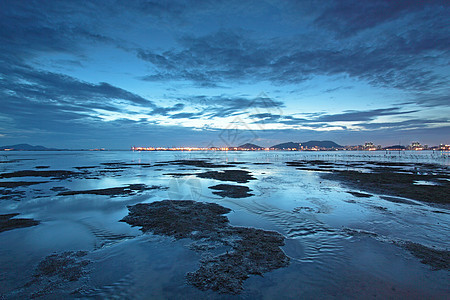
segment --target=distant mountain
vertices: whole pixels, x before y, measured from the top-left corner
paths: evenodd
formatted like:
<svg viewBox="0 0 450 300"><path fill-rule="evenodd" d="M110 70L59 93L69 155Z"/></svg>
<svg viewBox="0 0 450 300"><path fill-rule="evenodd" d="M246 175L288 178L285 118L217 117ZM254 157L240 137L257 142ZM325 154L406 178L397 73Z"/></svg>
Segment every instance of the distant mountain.
<svg viewBox="0 0 450 300"><path fill-rule="evenodd" d="M317 147L320 148L330 148L328 149L335 148L340 148L344 147L336 143L332 141L307 141L309 142L296 143L292 142L284 143L272 146L271 148L280 149L280 150L289 148L292 149L299 149L302 147L301 146L309 148Z"/></svg>
<svg viewBox="0 0 450 300"><path fill-rule="evenodd" d="M289 142L285 143L283 143L275 145L269 148L281 149L280 150L291 148L289 149L298 149L300 148L299 143Z"/></svg>
<svg viewBox="0 0 450 300"><path fill-rule="evenodd" d="M238 148L247 149L261 149L265 148L254 144L248 143L238 146Z"/></svg>
<svg viewBox="0 0 450 300"><path fill-rule="evenodd" d="M8 150L27 151L47 151L58 150L60 149L47 148L43 146L34 146L27 144L18 144L16 145L4 146L0 146L0 150Z"/></svg>
<svg viewBox="0 0 450 300"><path fill-rule="evenodd" d="M302 146L310 148L314 147L325 148L341 148L344 146L339 145L336 143L332 141L309 141L307 142L301 143Z"/></svg>

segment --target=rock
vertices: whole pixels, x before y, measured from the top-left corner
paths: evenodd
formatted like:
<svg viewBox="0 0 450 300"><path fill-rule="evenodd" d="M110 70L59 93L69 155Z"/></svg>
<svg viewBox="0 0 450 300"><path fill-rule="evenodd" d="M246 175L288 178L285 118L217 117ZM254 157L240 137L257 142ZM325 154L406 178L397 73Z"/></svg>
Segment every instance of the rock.
<svg viewBox="0 0 450 300"><path fill-rule="evenodd" d="M235 185L225 184L221 184L209 187L209 189L218 190L212 193L223 197L238 198L243 198L252 196L255 194L248 193L252 190L246 186Z"/></svg>
<svg viewBox="0 0 450 300"><path fill-rule="evenodd" d="M14 213L12 214L8 214L0 215L0 232L6 231L18 228L23 228L38 225L40 222L36 220L23 218L13 218L18 215L20 214Z"/></svg>
<svg viewBox="0 0 450 300"><path fill-rule="evenodd" d="M202 173L196 174L197 177L204 178L214 179L222 181L231 181L239 183L247 183L249 180L253 180L257 179L253 177L249 171L241 170L225 170L223 171L210 171Z"/></svg>
<svg viewBox="0 0 450 300"><path fill-rule="evenodd" d="M214 203L204 203L187 200L175 201L165 200L146 204L139 204L129 207L129 214L121 220L133 226L140 226L143 232L152 232L156 234L170 236L177 239L188 238L202 242L190 246L197 251L206 251L217 248L217 244L221 244L229 249L224 253L214 256L205 254L198 271L187 273L187 282L202 290L210 289L222 293L237 294L241 292L243 281L251 275L261 275L265 272L287 266L290 259L285 255L280 246L284 245L284 237L276 232L259 229L231 226L227 217L222 215L231 212L229 209Z"/></svg>
<svg viewBox="0 0 450 300"><path fill-rule="evenodd" d="M102 189L85 190L77 191L65 191L58 193L58 196L74 195L83 194L106 195L112 196L116 196L133 195L139 192L142 192L146 190L159 189L164 188L160 186L149 186L142 184L132 184L122 187L118 187Z"/></svg>

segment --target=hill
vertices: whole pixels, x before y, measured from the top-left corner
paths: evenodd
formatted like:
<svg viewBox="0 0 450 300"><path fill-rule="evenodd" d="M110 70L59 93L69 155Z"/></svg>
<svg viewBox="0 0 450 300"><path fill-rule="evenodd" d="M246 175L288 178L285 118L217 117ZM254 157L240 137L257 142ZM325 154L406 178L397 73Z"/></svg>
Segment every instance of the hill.
<svg viewBox="0 0 450 300"><path fill-rule="evenodd" d="M314 147L331 149L334 148L342 148L342 146L332 141L310 141L306 142L300 143L289 142L275 145L270 148L280 149L281 150L290 148L291 149L299 149L302 147L301 146L309 148L313 148Z"/></svg>
<svg viewBox="0 0 450 300"><path fill-rule="evenodd" d="M314 147L325 148L340 148L344 147L332 141L309 141L307 142L301 143L302 146L310 148Z"/></svg>
<svg viewBox="0 0 450 300"><path fill-rule="evenodd" d="M7 150L26 151L47 151L58 150L60 149L47 148L43 146L34 146L27 144L15 144L17 145L4 146L0 146L0 151L3 150Z"/></svg>
<svg viewBox="0 0 450 300"><path fill-rule="evenodd" d="M261 149L265 148L254 144L248 143L238 146L238 148L247 149Z"/></svg>
<svg viewBox="0 0 450 300"><path fill-rule="evenodd" d="M275 145L269 148L281 149L279 150L288 149L298 149L300 148L299 143L289 142L285 143L283 143Z"/></svg>

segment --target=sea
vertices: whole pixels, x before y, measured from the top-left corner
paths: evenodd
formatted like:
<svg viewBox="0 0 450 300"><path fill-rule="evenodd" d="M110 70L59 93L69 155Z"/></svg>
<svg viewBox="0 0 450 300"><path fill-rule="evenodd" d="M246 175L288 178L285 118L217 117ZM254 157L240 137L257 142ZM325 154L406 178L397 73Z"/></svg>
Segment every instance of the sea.
<svg viewBox="0 0 450 300"><path fill-rule="evenodd" d="M39 177L22 177L2 178L0 182L23 181L36 181L41 183L9 189L1 188L7 196L0 199L0 214L18 213L17 218L28 218L40 221L39 225L0 232L0 299L46 298L145 299L367 299L375 298L450 299L450 270L435 270L399 245L405 242L417 243L433 249L449 251L450 247L450 212L448 206L425 203L399 203L386 200L378 193L364 199L349 193L349 188L337 181L323 179L320 172L296 169L285 162L300 160L323 160L334 163L365 162L410 163L419 166L430 163L448 170L450 163L450 152L428 151L324 151L312 152L290 151L11 151L0 153L0 175L23 170L65 170L90 173L89 176L61 178ZM289 266L259 275L251 275L243 284L243 292L233 295L220 293L210 290L203 291L187 283L185 275L198 269L203 254L192 250L188 245L193 241L141 232L139 228L119 221L128 214L128 206L140 203L149 203L168 199L214 202L232 210L227 216L231 225L277 231L285 237L284 253L290 258ZM244 198L219 197L208 187L226 182L197 177L195 173L210 169L191 166L162 163L176 160L203 160L219 164L232 164L231 169L248 170L257 179L238 184L249 187L253 196ZM80 280L70 281L39 277L36 273L37 264L50 255L79 250L87 251L86 257L90 262ZM84 194L60 196L61 191L92 190L127 186L131 184L141 184L164 187L126 195L113 196ZM193 173L185 176L175 176L170 173Z"/></svg>

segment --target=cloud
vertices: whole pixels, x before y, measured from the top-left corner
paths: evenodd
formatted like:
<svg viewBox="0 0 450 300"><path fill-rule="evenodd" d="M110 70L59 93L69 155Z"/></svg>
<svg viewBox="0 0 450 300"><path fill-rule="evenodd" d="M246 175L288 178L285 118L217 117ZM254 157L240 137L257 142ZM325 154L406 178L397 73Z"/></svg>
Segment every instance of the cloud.
<svg viewBox="0 0 450 300"><path fill-rule="evenodd" d="M184 128L180 126L166 127L159 124L157 117L162 116L164 120L201 119L207 124L210 119L236 117L253 124L277 124L297 130L266 131L276 136L319 133L316 129L329 128L348 132L355 128L342 126L339 122L350 122L364 132L405 131L415 128L424 132L434 126L444 128L448 121L443 118L418 120L416 113L411 121L375 123L382 116L400 116L405 119L419 107L447 106L450 93L447 87L450 37L449 5L442 1L325 1L318 3L310 1L276 3L271 1L254 2L176 1L133 0L126 2L103 0L81 4L75 1L57 1L43 0L38 2L4 1L0 13L0 125L3 134L10 136L62 140L68 139L90 141L121 138L126 144L134 139L126 137L131 132L151 140L157 138L163 141L205 136L218 128ZM336 114L324 113L296 114L295 110L285 114L280 110L286 108L285 101L264 96L248 97L247 83L278 88L283 91L283 86L301 84L309 80L323 77L348 78L357 91L359 81L378 87L394 88L403 92L401 101L408 103L404 110L396 107L362 111L346 111ZM180 82L188 86L192 95L179 97L157 97L151 89L152 99L124 87L137 77L149 82L163 82L167 89L177 87ZM128 76L120 86L112 84L111 73L100 70L105 65L114 66L106 59L117 54L120 59L131 56ZM331 93L349 86L342 86L324 87L321 93ZM51 64L56 62L59 66L73 76L57 73ZM232 87L236 94L223 94L224 87ZM88 73L90 83L81 79ZM158 104L168 99L171 104ZM105 50L104 60L98 58ZM147 73L133 72L146 69ZM304 126L311 130L298 129Z"/></svg>
<svg viewBox="0 0 450 300"><path fill-rule="evenodd" d="M192 107L196 107L200 111L197 115L202 115L209 118L223 117L227 117L235 115L240 115L244 114L248 116L260 113L271 112L280 112L284 105L283 101L275 100L264 95L253 98L248 98L244 97L227 95L211 96L206 96L201 95L197 96L189 96L177 98L177 100L188 102Z"/></svg>
<svg viewBox="0 0 450 300"><path fill-rule="evenodd" d="M179 114L174 114L170 115L170 118L175 119L185 119L183 118L192 119L196 119L200 117L195 113L177 113Z"/></svg>
<svg viewBox="0 0 450 300"><path fill-rule="evenodd" d="M434 9L445 9L441 6L447 6L446 1L401 1L379 0L366 1L350 0L345 0L341 1L328 1L321 14L316 18L315 23L337 33L342 36L348 36L364 30L370 29L380 25L403 17L406 15L425 10L431 7Z"/></svg>
<svg viewBox="0 0 450 300"><path fill-rule="evenodd" d="M408 130L422 128L428 128L432 125L437 125L448 124L449 120L447 119L436 119L432 120L424 119L413 119L404 121L396 122L380 122L364 123L354 124L357 126L367 130L393 129L398 130Z"/></svg>
<svg viewBox="0 0 450 300"><path fill-rule="evenodd" d="M104 82L96 84L81 81L69 76L57 73L36 70L35 68L24 66L4 65L0 67L0 73L4 78L0 83L0 88L2 92L37 101L64 103L85 108L100 108L110 110L114 110L113 105L114 100L125 102L129 104L138 105L151 108L156 108L156 105L151 101L140 96L120 88L116 87Z"/></svg>
<svg viewBox="0 0 450 300"><path fill-rule="evenodd" d="M399 108L393 107L395 108L387 108L364 111L357 111L351 110L338 114L314 114L307 118L300 118L289 115L276 115L269 113L254 114L249 117L260 119L254 123L279 123L287 125L298 125L305 124L309 126L318 126L313 123L320 123L320 127L324 127L326 123L339 122L351 122L372 121L382 116L390 116L403 115L417 112L416 110L412 111L403 111Z"/></svg>
<svg viewBox="0 0 450 300"><path fill-rule="evenodd" d="M371 121L381 116L385 116L402 115L417 112L417 110L413 111L401 111L400 108L387 108L383 109L378 109L366 111L347 111L343 113L339 114L327 115L321 115L313 121L320 122L344 122L367 121Z"/></svg>
<svg viewBox="0 0 450 300"><path fill-rule="evenodd" d="M403 90L414 90L425 91L446 85L446 78L429 66L446 66L441 57L448 57L448 46L450 39L447 30L429 31L425 29L419 31L410 29L401 35L385 34L383 40L377 40L376 44L370 42L337 44L332 43L315 47L298 41L296 37L276 40L256 40L241 32L221 30L213 34L197 37L187 36L179 39L179 47L160 52L141 49L137 49L137 57L153 65L153 72L140 78L147 81L190 81L202 87L215 87L235 83L252 83L266 81L279 85L300 83L319 75L324 76L346 75L369 83L375 86L391 87Z"/></svg>

